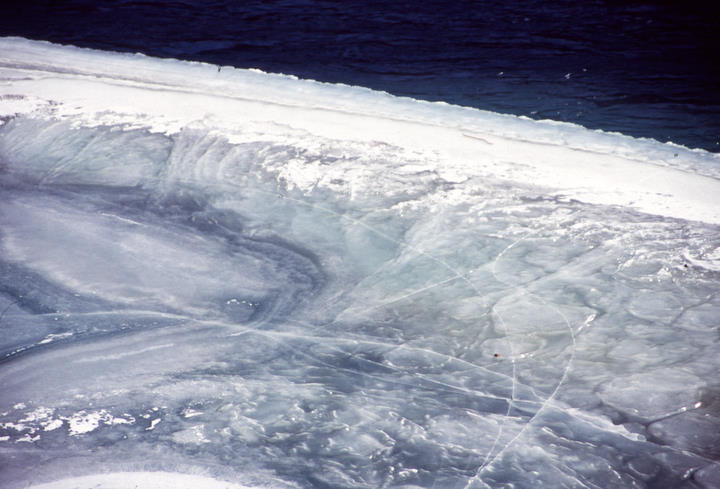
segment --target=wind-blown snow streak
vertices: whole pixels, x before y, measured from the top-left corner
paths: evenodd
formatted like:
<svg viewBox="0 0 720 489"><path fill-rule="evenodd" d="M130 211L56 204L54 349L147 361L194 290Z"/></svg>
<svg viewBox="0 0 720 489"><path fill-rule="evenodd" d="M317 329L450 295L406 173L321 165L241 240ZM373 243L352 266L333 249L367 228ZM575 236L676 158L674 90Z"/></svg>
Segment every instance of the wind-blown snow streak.
<svg viewBox="0 0 720 489"><path fill-rule="evenodd" d="M720 157L715 154L548 121L537 121L248 70L87 50L7 37L0 40L0 478L3 487L182 487L197 484L243 487L471 488L484 487L711 487L720 470L717 370L720 365L716 317L720 317Z"/></svg>

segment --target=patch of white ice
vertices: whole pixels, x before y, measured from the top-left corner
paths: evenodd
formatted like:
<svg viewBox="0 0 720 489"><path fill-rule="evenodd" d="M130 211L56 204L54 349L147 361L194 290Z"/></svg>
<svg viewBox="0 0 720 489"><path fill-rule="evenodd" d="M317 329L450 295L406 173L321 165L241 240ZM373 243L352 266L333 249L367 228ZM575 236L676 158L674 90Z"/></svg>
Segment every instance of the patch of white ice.
<svg viewBox="0 0 720 489"><path fill-rule="evenodd" d="M215 479L206 476L165 472L118 472L69 478L31 486L29 489L77 489L82 488L105 489L239 489L253 489L252 487ZM273 486L263 486L263 489L272 489ZM274 486L277 487L288 487L286 486Z"/></svg>

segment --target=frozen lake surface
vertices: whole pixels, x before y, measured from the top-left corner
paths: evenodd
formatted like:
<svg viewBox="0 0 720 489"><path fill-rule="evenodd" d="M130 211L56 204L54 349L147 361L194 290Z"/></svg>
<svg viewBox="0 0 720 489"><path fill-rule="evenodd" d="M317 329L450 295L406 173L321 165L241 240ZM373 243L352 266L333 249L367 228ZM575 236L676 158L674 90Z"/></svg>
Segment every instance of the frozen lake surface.
<svg viewBox="0 0 720 489"><path fill-rule="evenodd" d="M714 488L720 479L720 337L720 155L556 122L532 120L255 71L87 50L3 37L0 50L0 485L10 488L133 487L394 488L587 487Z"/></svg>

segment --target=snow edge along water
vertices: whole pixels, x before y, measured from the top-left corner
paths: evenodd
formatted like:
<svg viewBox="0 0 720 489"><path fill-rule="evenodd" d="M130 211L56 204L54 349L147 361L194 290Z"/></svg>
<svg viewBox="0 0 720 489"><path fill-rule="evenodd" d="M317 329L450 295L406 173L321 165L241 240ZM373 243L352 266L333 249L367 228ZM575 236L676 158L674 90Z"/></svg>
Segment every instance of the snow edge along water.
<svg viewBox="0 0 720 489"><path fill-rule="evenodd" d="M89 127L120 125L127 129L143 128L169 135L189 126L198 125L220 132L232 143L243 139L232 130L241 121L251 119L262 129L283 137L300 138L307 133L333 139L388 144L423 156L429 165L452 181L461 181L469 176L498 178L542 188L548 195L595 204L624 206L655 215L720 224L720 154L616 134L587 129L571 123L535 120L435 102L426 102L356 87L298 79L290 75L267 74L258 70L215 66L204 63L152 58L139 54L111 53L18 38L0 38L0 116L5 119L22 114L46 118L70 118ZM311 169L296 168L285 174L289 185L302 187Z"/></svg>

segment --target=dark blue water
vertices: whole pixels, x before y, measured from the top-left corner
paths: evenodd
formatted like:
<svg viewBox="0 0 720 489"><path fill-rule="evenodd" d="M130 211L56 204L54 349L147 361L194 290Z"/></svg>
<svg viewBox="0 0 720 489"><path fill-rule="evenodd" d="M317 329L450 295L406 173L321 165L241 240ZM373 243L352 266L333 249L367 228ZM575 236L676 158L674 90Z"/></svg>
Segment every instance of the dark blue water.
<svg viewBox="0 0 720 489"><path fill-rule="evenodd" d="M501 112L573 122L590 127L720 151L720 37L718 9L701 8L696 2L535 1L515 2L496 1L410 2L280 0L235 2L229 0L157 2L145 0L76 1L28 1L6 3L0 16L0 35L15 35L108 50L142 52L148 55L186 59L293 74L306 78L359 85L422 99L439 100Z"/></svg>

